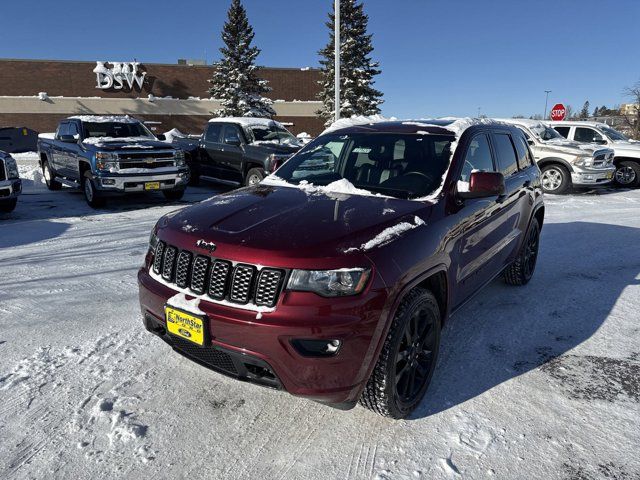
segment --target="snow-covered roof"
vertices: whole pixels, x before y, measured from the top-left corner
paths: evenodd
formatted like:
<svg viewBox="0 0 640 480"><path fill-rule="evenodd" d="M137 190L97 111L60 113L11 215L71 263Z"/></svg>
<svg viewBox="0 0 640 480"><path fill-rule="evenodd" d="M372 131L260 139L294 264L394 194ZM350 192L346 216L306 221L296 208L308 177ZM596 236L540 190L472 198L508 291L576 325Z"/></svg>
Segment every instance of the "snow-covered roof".
<svg viewBox="0 0 640 480"><path fill-rule="evenodd" d="M128 115L78 115L69 117L67 118L71 119L76 119L82 122L103 123L139 123L139 121L133 118Z"/></svg>
<svg viewBox="0 0 640 480"><path fill-rule="evenodd" d="M275 124L284 128L284 127L281 123L269 118L251 117L217 117L209 120L209 123L214 123L218 122L227 123L234 123L239 124L246 127L259 126L263 126L267 127Z"/></svg>
<svg viewBox="0 0 640 480"><path fill-rule="evenodd" d="M539 120L532 119L514 118L496 118L495 121L508 124L525 126L531 128L542 125L542 126L546 126L546 122Z"/></svg>

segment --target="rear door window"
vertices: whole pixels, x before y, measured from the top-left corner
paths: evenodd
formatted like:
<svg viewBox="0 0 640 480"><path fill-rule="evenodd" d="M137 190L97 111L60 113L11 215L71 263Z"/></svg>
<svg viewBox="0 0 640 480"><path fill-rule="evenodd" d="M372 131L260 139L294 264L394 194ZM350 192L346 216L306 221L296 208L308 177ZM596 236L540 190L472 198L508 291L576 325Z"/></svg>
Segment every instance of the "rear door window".
<svg viewBox="0 0 640 480"><path fill-rule="evenodd" d="M575 141L591 143L592 142L602 141L603 137L595 130L591 128L577 127L575 133L574 137Z"/></svg>
<svg viewBox="0 0 640 480"><path fill-rule="evenodd" d="M496 133L493 135L495 144L499 168L500 172L506 177L511 176L518 171L516 152L510 135L505 133Z"/></svg>
<svg viewBox="0 0 640 480"><path fill-rule="evenodd" d="M569 138L570 127L566 126L553 126L554 129L561 135L566 138Z"/></svg>
<svg viewBox="0 0 640 480"><path fill-rule="evenodd" d="M521 170L533 165L533 161L524 136L519 135L515 137L515 144L518 157L518 165Z"/></svg>

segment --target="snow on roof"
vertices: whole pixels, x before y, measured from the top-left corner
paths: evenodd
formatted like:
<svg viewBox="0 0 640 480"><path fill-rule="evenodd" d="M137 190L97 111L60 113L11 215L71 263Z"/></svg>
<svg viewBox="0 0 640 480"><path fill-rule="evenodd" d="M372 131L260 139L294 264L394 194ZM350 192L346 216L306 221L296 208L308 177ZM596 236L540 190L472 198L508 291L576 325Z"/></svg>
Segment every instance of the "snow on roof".
<svg viewBox="0 0 640 480"><path fill-rule="evenodd" d="M245 127L260 126L264 126L266 127L274 125L284 127L281 123L269 118L251 117L217 117L209 120L209 123L223 122L226 123L236 123L241 125Z"/></svg>
<svg viewBox="0 0 640 480"><path fill-rule="evenodd" d="M372 125L376 123L388 122L397 120L395 117L387 118L381 115L373 115L371 116L353 116L350 118L342 118L332 124L326 129L321 133L324 134L329 133L329 132L345 128L356 126Z"/></svg>
<svg viewBox="0 0 640 480"><path fill-rule="evenodd" d="M78 115L69 117L67 118L71 119L76 119L82 122L103 123L109 123L113 122L120 123L139 123L139 121L133 118L128 115L108 115L104 116L98 115Z"/></svg>
<svg viewBox="0 0 640 480"><path fill-rule="evenodd" d="M496 118L495 121L512 125L518 125L525 126L529 128L533 128L542 126L543 127L547 126L545 121L532 119L514 118Z"/></svg>

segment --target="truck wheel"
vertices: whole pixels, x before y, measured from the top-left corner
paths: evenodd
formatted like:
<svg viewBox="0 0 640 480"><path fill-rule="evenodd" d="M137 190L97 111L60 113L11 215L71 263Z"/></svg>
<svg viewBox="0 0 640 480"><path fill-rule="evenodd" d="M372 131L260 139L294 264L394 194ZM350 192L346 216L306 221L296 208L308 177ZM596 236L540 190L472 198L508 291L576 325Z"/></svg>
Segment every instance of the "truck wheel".
<svg viewBox="0 0 640 480"><path fill-rule="evenodd" d="M245 186L250 186L255 185L259 183L264 179L265 173L263 169L259 168L251 168L247 173L245 180Z"/></svg>
<svg viewBox="0 0 640 480"><path fill-rule="evenodd" d="M640 186L640 166L638 163L630 161L622 161L617 165L617 169L615 173L615 182L618 186L627 187L636 187Z"/></svg>
<svg viewBox="0 0 640 480"><path fill-rule="evenodd" d="M537 219L533 217L526 237L515 261L508 266L504 272L504 279L507 284L519 286L525 285L529 282L533 275L537 261L539 247L540 229Z"/></svg>
<svg viewBox="0 0 640 480"><path fill-rule="evenodd" d="M54 190L60 190L62 186L61 182L56 181L54 172L50 168L48 161L44 161L42 166L43 176L45 180L48 189L53 191Z"/></svg>
<svg viewBox="0 0 640 480"><path fill-rule="evenodd" d="M376 365L360 399L360 403L367 408L383 416L399 419L407 416L415 409L425 395L435 368L440 342L440 313L438 304L434 296L430 291L420 288L415 288L404 297L396 313Z"/></svg>
<svg viewBox="0 0 640 480"><path fill-rule="evenodd" d="M14 198L6 202L1 202L0 205L0 212L5 213L9 213L13 211L16 207L17 203L17 198Z"/></svg>
<svg viewBox="0 0 640 480"><path fill-rule="evenodd" d="M106 204L106 200L95 187L95 185L92 179L89 171L86 171L82 179L82 189L87 203L90 207L95 208L101 208Z"/></svg>
<svg viewBox="0 0 640 480"><path fill-rule="evenodd" d="M552 164L550 165L546 165L541 168L541 181L543 190L545 193L558 194L564 193L569 187L571 183L570 175L566 168L557 164Z"/></svg>
<svg viewBox="0 0 640 480"><path fill-rule="evenodd" d="M182 199L184 195L185 191L184 189L181 189L177 190L163 190L163 193L166 199L172 201L176 201Z"/></svg>

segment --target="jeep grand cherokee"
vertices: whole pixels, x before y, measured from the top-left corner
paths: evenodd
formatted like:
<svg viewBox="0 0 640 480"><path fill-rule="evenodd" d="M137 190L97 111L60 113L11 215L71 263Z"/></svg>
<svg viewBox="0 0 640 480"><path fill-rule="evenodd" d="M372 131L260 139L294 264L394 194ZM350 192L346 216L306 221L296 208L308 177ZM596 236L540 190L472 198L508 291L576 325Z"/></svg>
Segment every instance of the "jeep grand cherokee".
<svg viewBox="0 0 640 480"><path fill-rule="evenodd" d="M401 418L409 414L425 395L436 364L443 322L484 285L500 274L511 285L525 285L534 273L544 212L540 175L520 129L487 120L460 119L407 122L381 122L348 127L326 133L309 144L262 183L224 194L162 217L152 231L146 262L139 272L140 300L145 326L181 354L218 372L346 409L359 402L386 417Z"/></svg>

